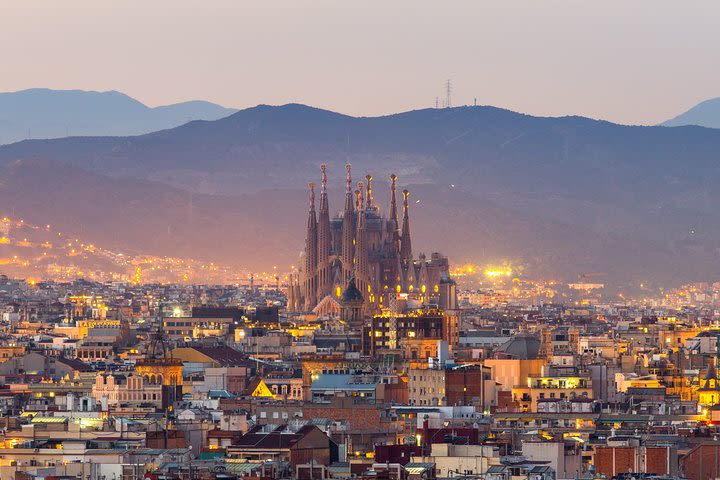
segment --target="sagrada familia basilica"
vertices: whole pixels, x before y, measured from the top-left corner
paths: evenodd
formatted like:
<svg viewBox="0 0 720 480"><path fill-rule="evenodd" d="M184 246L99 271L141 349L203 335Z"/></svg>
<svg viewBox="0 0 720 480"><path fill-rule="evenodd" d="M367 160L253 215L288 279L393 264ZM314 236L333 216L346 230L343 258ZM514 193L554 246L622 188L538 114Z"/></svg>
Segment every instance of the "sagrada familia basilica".
<svg viewBox="0 0 720 480"><path fill-rule="evenodd" d="M327 167L324 163L321 167L321 180L319 210L316 210L315 183L309 183L309 207L303 265L298 273L292 276L289 289L288 310L292 312L305 312L328 313L338 308L344 292L350 287L360 293L364 314L372 314L390 306L394 298L399 296L415 298L426 304L435 304L443 308L454 308L455 284L450 276L448 258L438 253L433 253L428 259L423 253L414 258L410 231L409 190L402 190L402 222L399 217L396 174L389 177L390 203L388 215L383 215L373 196L373 177L368 175L353 188L351 164L346 166L344 211L337 218L331 218L327 192ZM358 293L352 296L357 300Z"/></svg>

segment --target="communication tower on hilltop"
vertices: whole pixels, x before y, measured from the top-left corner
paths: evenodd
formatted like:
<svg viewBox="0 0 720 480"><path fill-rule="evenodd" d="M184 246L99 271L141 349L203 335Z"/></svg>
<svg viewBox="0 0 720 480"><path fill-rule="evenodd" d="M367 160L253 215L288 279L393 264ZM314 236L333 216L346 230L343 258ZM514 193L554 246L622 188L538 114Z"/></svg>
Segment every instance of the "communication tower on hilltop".
<svg viewBox="0 0 720 480"><path fill-rule="evenodd" d="M446 108L451 108L452 106L451 98L452 88L451 80L449 78L446 82Z"/></svg>

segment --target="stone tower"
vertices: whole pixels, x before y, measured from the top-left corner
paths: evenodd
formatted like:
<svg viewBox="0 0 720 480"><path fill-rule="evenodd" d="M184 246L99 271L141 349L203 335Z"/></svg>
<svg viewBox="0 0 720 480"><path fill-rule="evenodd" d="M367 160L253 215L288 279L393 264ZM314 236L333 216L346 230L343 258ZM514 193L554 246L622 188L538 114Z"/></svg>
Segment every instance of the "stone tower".
<svg viewBox="0 0 720 480"><path fill-rule="evenodd" d="M309 185L310 189L310 204L308 216L305 257L305 289L304 308L306 311L312 309L317 302L317 277L316 272L318 264L317 259L318 250L317 223L315 207L315 191L314 193L315 184L311 182Z"/></svg>

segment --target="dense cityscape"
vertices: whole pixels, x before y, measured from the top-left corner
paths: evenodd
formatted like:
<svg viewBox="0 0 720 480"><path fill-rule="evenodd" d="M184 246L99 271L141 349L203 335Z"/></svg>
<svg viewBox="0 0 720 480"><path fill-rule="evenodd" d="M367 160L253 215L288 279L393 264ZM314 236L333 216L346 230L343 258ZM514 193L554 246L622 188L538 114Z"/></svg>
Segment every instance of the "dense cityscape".
<svg viewBox="0 0 720 480"><path fill-rule="evenodd" d="M439 1L278 0L0 0L0 480L720 480L720 110L718 28L720 2L523 0Z"/></svg>
<svg viewBox="0 0 720 480"><path fill-rule="evenodd" d="M373 178L369 175L353 189L351 165L346 166L346 199L343 211L331 219L327 196L327 167L322 165L319 216L315 204L315 184L310 184L307 226L299 268L287 273L246 274L242 282L218 284L183 281L152 282L131 272L144 262L71 239L58 248L12 235L17 230L53 232L4 219L3 244L41 250L39 258L15 259L6 263L43 262L48 253L56 257L37 278L1 277L2 329L0 338L1 478L94 479L356 478L393 480L458 478L551 480L565 478L710 478L719 475L720 368L720 284L697 283L669 290L653 298L605 299L601 280L584 273L573 283L527 280L510 267L452 266L445 255L416 253L412 249L410 192L405 189L399 206L395 174L388 181L391 199L387 217L373 200ZM66 277L51 275L61 259L81 251L130 267L129 275L98 279L75 270ZM146 270L180 262L147 259ZM187 261L176 272L191 271Z"/></svg>

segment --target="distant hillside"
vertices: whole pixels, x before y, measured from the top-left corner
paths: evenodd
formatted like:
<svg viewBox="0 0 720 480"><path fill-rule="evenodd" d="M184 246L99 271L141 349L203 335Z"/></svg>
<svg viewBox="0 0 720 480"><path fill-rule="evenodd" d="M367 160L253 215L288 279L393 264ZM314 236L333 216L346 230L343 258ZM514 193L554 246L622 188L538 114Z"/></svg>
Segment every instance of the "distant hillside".
<svg viewBox="0 0 720 480"><path fill-rule="evenodd" d="M663 123L662 126L678 126L693 125L711 128L720 128L720 97L707 100L693 107L687 111Z"/></svg>
<svg viewBox="0 0 720 480"><path fill-rule="evenodd" d="M215 120L229 115L237 111L204 101L190 101L161 107L151 108L124 94L115 91L101 92L70 90L31 89L17 92L0 93L0 144L7 144L29 138L44 139L71 136L117 136L136 135L178 126L193 120Z"/></svg>
<svg viewBox="0 0 720 480"><path fill-rule="evenodd" d="M28 213L56 215L133 248L173 249L172 255L195 249L201 255L268 267L266 261L295 262L303 244L307 180L319 180L319 163L328 162L332 191L331 210L340 210L345 161L352 161L356 180L371 172L380 206L387 207L387 175L397 172L402 186L410 186L412 203L414 244L420 252L444 251L456 262L492 263L504 258L525 265L527 273L557 274L569 280L584 272L606 272L608 281L630 284L675 283L688 280L715 279L720 268L720 189L720 130L691 127L629 127L577 117L539 118L486 106L420 110L373 118L356 118L300 105L258 106L215 121L197 121L172 129L134 137L31 140L0 147L0 163L10 165L0 178L6 192L0 203ZM65 162L84 182L75 182L73 173L41 175L48 167L32 162L32 174L17 177L17 159ZM188 213L189 192L194 192L193 216L203 224L190 224L177 217ZM178 236L157 233L169 224ZM170 187L174 193L156 197ZM123 213L132 205L134 216Z"/></svg>

